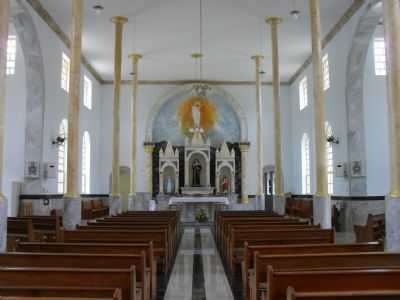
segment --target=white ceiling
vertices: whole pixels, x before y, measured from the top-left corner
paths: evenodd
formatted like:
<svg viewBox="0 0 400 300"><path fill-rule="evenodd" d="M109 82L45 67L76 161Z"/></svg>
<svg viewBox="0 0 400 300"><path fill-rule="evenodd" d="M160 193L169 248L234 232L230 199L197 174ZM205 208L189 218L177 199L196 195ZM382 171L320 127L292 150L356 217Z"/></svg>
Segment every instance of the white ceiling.
<svg viewBox="0 0 400 300"><path fill-rule="evenodd" d="M129 17L129 23L125 25L123 56L123 79L130 79L131 64L127 54L138 51L144 55L140 65L140 80L187 80L196 78L195 66L190 54L199 50L199 0L85 0L85 10L83 34L83 54L105 80L113 80L114 36L114 25L109 21L112 16L123 15ZM292 9L292 0L203 0L204 28L204 78L211 80L241 80L248 81L254 79L254 63L250 60L251 56L261 52L265 57L264 69L267 73L265 79L269 81L271 70L270 31L264 20L266 16L279 16L284 18L284 22L280 25L279 41L280 45L280 60L282 80L286 81L290 79L311 53L308 11L308 0L295 0L296 6L301 12L300 20L295 21L291 19L289 13ZM331 29L352 3L352 0L321 0L322 27L324 35ZM71 22L71 1L61 0L39 0L66 33L70 34ZM91 7L100 2L105 8L101 15L97 16Z"/></svg>

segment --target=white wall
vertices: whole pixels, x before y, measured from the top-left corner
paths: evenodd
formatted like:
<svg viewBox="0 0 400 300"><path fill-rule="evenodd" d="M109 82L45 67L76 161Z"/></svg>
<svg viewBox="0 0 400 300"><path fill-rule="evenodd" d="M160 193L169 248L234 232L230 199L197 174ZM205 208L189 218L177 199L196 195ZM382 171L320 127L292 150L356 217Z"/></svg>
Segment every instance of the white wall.
<svg viewBox="0 0 400 300"><path fill-rule="evenodd" d="M22 50L17 36L18 48L16 62L16 74L7 78L7 90L5 134L5 159L3 184L4 193L9 200L9 214L16 215L17 199L12 199L12 182L23 182L24 178L25 152L25 131L26 89L20 87L25 87L25 64ZM33 18L39 37L42 54L44 58L45 86L45 106L44 127L43 162L57 162L57 148L50 143L58 134L59 124L63 118L67 118L68 112L68 94L60 88L61 70L61 58L63 50L69 56L70 52L61 41L32 9L29 5L26 5ZM92 146L92 180L91 185L92 193L97 193L102 190L98 174L100 173L100 116L101 106L100 85L83 66L82 69L82 84L81 88L83 97L83 75L89 76L93 83L93 109L90 111L83 107L83 103L81 100L80 125L80 139L82 144L82 137L85 130L90 131ZM43 181L43 193L57 193L56 179ZM15 32L12 24L10 33Z"/></svg>
<svg viewBox="0 0 400 300"><path fill-rule="evenodd" d="M3 191L7 199L12 199L12 182L23 182L24 170L25 142L26 92L24 88L26 82L25 75L25 66L23 53L19 42L17 42L16 65L15 74L7 76L7 87L5 123L5 135L4 162ZM15 201L9 201L8 210L9 214L15 215L17 207ZM16 35L15 28L11 24L9 34Z"/></svg>
<svg viewBox="0 0 400 300"><path fill-rule="evenodd" d="M137 145L137 192L145 192L145 183L144 154L143 143L145 139L146 127L147 120L151 111L156 103L169 92L176 87L172 86L154 85L144 85L139 87L139 95L137 119L138 132ZM241 106L248 122L248 138L251 144L249 152L249 194L255 194L256 188L254 179L256 162L256 124L255 87L249 86L223 86L223 88L235 98ZM112 112L113 86L107 85L102 87L102 144L101 149L102 173L102 186L104 189L100 191L105 193L109 191L109 178L111 171L111 163L112 147L111 143L112 129L112 120L111 116ZM120 153L121 165L130 166L130 113L131 87L128 85L123 85L121 93L121 145ZM264 105L263 109L264 131L264 149L265 165L273 164L273 156L272 103L272 90L270 86L265 86L263 90ZM288 87L282 87L282 108L283 112L282 123L282 129L284 133L283 144L284 168L285 174L290 174L289 165L290 157L288 152L290 141L290 126L288 126L290 119L286 108L289 106ZM285 186L287 191L290 191L291 184L288 179Z"/></svg>
<svg viewBox="0 0 400 300"><path fill-rule="evenodd" d="M364 75L364 106L366 138L367 170L367 187L369 195L384 195L388 193L390 188L390 159L388 117L388 111L386 93L386 76L376 76L375 73L374 59L373 38L369 47ZM383 26L379 26L375 32L374 37L384 37Z"/></svg>
<svg viewBox="0 0 400 300"><path fill-rule="evenodd" d="M364 116L366 140L367 166L367 195L383 195L388 193L389 179L388 119L385 88L386 82L386 77L380 78L375 76L373 52L370 44L364 77ZM329 54L331 88L325 92L326 106L326 118L333 127L334 135L340 137L340 145L334 145L334 163L347 162L348 158L347 139L348 135L346 111L346 83L348 58L356 28L363 10L360 10L326 47L323 52ZM305 71L291 87L292 138L293 151L292 156L293 167L292 174L293 192L301 194L301 136L306 132L310 135L312 148L311 153L311 159L312 193L314 193L316 184L315 169L314 113L313 108L314 102L313 91L312 66L309 66ZM299 81L306 75L309 83L309 107L303 111L299 112ZM344 178L334 177L334 195L348 195L349 191L348 179Z"/></svg>

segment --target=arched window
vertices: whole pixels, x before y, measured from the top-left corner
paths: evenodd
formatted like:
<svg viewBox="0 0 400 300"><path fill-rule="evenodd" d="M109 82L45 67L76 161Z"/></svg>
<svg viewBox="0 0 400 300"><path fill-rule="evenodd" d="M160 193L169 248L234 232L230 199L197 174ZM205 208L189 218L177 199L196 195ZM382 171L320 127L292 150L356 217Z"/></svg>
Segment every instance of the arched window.
<svg viewBox="0 0 400 300"><path fill-rule="evenodd" d="M90 188L91 186L91 146L90 135L88 131L85 131L83 135L82 152L82 193L85 194L90 194L91 190Z"/></svg>
<svg viewBox="0 0 400 300"><path fill-rule="evenodd" d="M329 194L333 194L334 190L334 172L333 151L333 147L332 143L328 142L326 142L326 150L327 170L328 188L328 192ZM327 122L326 121L325 128L326 132L326 136L329 137L333 135L333 133L332 126Z"/></svg>
<svg viewBox="0 0 400 300"><path fill-rule="evenodd" d="M67 142L65 139L64 143L59 144L58 147L58 168L57 187L57 191L62 194L65 193L66 189L67 175ZM59 137L62 137L66 139L68 135L68 123L66 119L63 119L60 124L59 129Z"/></svg>
<svg viewBox="0 0 400 300"><path fill-rule="evenodd" d="M302 172L302 193L305 194L310 194L311 192L311 184L310 153L310 141L308 135L305 133L302 138L301 146L301 150Z"/></svg>

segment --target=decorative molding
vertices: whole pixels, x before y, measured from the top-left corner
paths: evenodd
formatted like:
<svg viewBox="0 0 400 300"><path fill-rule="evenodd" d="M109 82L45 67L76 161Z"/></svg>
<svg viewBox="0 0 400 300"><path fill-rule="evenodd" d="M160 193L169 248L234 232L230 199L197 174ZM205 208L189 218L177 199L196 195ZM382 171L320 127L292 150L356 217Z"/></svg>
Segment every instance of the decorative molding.
<svg viewBox="0 0 400 300"><path fill-rule="evenodd" d="M172 85L176 86L178 85L195 84L200 82L200 80L140 80L139 83L141 85ZM207 80L201 80L201 82L207 84L211 85L224 86L251 86L255 85L255 81L229 81ZM115 81L109 80L104 80L101 84L109 85L113 85ZM132 85L131 80L124 80L120 83L126 85ZM272 82L268 81L269 82L263 82L263 85L272 85ZM290 85L290 82L281 82L281 85Z"/></svg>
<svg viewBox="0 0 400 300"><path fill-rule="evenodd" d="M334 38L341 30L351 19L358 11L363 5L365 1L363 0L353 0L352 4L342 16L332 29L329 32L325 37L322 42L322 48L324 49ZM290 85L294 83L312 62L312 56L311 54L289 81Z"/></svg>
<svg viewBox="0 0 400 300"><path fill-rule="evenodd" d="M66 46L69 50L71 47L71 42L69 37L63 31L59 25L55 21L46 9L42 5L39 0L26 0L36 12L49 27L61 40ZM82 54L81 60L84 66L101 85L105 82L100 75Z"/></svg>

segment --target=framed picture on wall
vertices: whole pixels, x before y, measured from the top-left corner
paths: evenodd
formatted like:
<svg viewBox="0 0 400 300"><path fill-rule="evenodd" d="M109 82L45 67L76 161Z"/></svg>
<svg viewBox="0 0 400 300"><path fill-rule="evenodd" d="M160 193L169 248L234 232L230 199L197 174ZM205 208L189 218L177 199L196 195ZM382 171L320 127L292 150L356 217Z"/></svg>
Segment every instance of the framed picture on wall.
<svg viewBox="0 0 400 300"><path fill-rule="evenodd" d="M39 162L35 161L27 161L25 165L25 178L39 178L40 176L40 166Z"/></svg>
<svg viewBox="0 0 400 300"><path fill-rule="evenodd" d="M351 171L351 177L363 177L363 171L362 162L360 161L352 161L351 164L350 173Z"/></svg>

